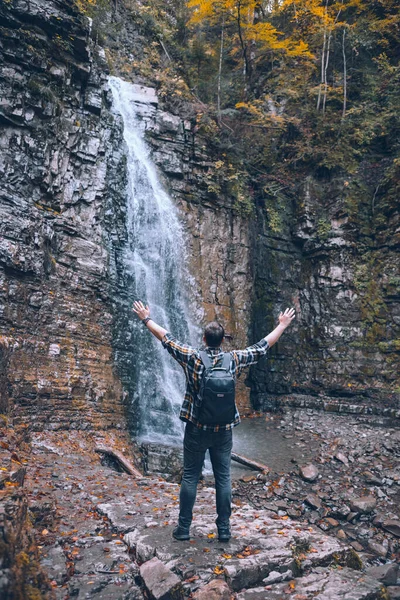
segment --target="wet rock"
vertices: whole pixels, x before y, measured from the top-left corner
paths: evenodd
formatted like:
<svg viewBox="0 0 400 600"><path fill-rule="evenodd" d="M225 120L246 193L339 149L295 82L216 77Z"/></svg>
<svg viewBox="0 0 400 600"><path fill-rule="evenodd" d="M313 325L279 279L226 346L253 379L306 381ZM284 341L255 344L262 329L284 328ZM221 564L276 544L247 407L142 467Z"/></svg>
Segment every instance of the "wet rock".
<svg viewBox="0 0 400 600"><path fill-rule="evenodd" d="M346 456L342 453L341 452L337 452L335 455L335 457L338 461L343 463L344 465L348 466L349 462Z"/></svg>
<svg viewBox="0 0 400 600"><path fill-rule="evenodd" d="M197 591L193 596L193 600L231 600L231 593L229 588L226 582L220 579L215 579Z"/></svg>
<svg viewBox="0 0 400 600"><path fill-rule="evenodd" d="M280 600L285 597L292 597L304 600L311 600L315 598L342 600L377 600L381 598L382 587L380 582L362 573L345 568L340 571L319 567L311 574L292 580L289 585L285 583L269 586L267 590L263 587L244 591L237 595L237 600Z"/></svg>
<svg viewBox="0 0 400 600"><path fill-rule="evenodd" d="M388 548L381 544L373 540L369 540L368 543L368 548L374 553L379 556L383 558L386 558L388 552Z"/></svg>
<svg viewBox="0 0 400 600"><path fill-rule="evenodd" d="M253 474L249 475L244 475L239 479L245 483L249 483L256 480L257 478L257 476Z"/></svg>
<svg viewBox="0 0 400 600"><path fill-rule="evenodd" d="M367 569L366 572L368 575L376 579L389 586L396 585L399 572L399 565L394 563L390 564L375 566Z"/></svg>
<svg viewBox="0 0 400 600"><path fill-rule="evenodd" d="M347 518L351 511L350 507L347 505L344 504L336 508L335 514L338 518L345 519Z"/></svg>
<svg viewBox="0 0 400 600"><path fill-rule="evenodd" d="M62 585L67 578L66 565L66 557L63 550L60 546L55 546L44 553L41 563L46 569L50 580L54 580L57 584Z"/></svg>
<svg viewBox="0 0 400 600"><path fill-rule="evenodd" d="M168 477L171 480L180 482L183 470L183 451L181 447L175 447L161 444L149 443L143 443L141 447L143 466L145 473L158 473Z"/></svg>
<svg viewBox="0 0 400 600"><path fill-rule="evenodd" d="M311 482L313 482L318 478L319 472L316 466L312 464L308 464L308 465L300 467L300 474L302 478L306 481Z"/></svg>
<svg viewBox="0 0 400 600"><path fill-rule="evenodd" d="M400 586L391 586L388 590L388 596L390 599L391 600L400 600Z"/></svg>
<svg viewBox="0 0 400 600"><path fill-rule="evenodd" d="M263 582L266 586L269 585L292 579L293 578L293 574L291 570L289 570L283 573L276 571L272 571L263 581Z"/></svg>
<svg viewBox="0 0 400 600"><path fill-rule="evenodd" d="M144 600L143 592L131 581L124 581L122 578L116 581L109 575L94 576L93 574L85 575L77 577L72 577L68 584L69 597L75 600L86 600L90 598L97 600ZM63 599L66 596L56 596Z"/></svg>
<svg viewBox="0 0 400 600"><path fill-rule="evenodd" d="M315 509L320 509L322 505L320 498L315 494L310 494L305 498L305 502L310 506Z"/></svg>
<svg viewBox="0 0 400 600"><path fill-rule="evenodd" d="M335 527L339 526L339 522L336 519L329 517L328 517L323 520L331 526L331 527Z"/></svg>
<svg viewBox="0 0 400 600"><path fill-rule="evenodd" d="M371 485L380 486L382 485L382 480L378 477L372 473L368 471L367 471L363 473L365 474L364 475L366 483Z"/></svg>
<svg viewBox="0 0 400 600"><path fill-rule="evenodd" d="M148 561L142 564L140 568L140 574L144 582L146 588L154 599L155 600L183 600L184 594L181 580L161 562L158 558L155 557Z"/></svg>
<svg viewBox="0 0 400 600"><path fill-rule="evenodd" d="M363 547L360 543L356 541L351 541L350 544L354 549L357 552L361 552L363 551Z"/></svg>
<svg viewBox="0 0 400 600"><path fill-rule="evenodd" d="M376 527L382 527L382 526L386 519L387 521L387 516L381 513L378 513L374 518L372 522Z"/></svg>
<svg viewBox="0 0 400 600"><path fill-rule="evenodd" d="M358 513L367 514L371 512L376 508L377 502L375 496L361 496L363 497L356 498L351 501L350 507L352 511Z"/></svg>
<svg viewBox="0 0 400 600"><path fill-rule="evenodd" d="M397 537L400 537L400 520L395 519L391 519L389 520L384 520L381 525L383 529L391 533Z"/></svg>

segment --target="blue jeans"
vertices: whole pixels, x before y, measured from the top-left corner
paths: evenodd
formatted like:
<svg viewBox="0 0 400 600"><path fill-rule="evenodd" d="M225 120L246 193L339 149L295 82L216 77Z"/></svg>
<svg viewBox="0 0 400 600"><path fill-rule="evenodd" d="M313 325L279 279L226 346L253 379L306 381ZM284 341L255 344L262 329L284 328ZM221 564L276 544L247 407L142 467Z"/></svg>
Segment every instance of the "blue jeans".
<svg viewBox="0 0 400 600"><path fill-rule="evenodd" d="M209 450L212 465L215 479L217 516L216 523L218 527L228 527L231 513L231 476L230 472L232 444L232 430L215 432L205 431L188 422L185 429L184 444L184 469L180 492L180 503L179 526L188 531L192 521L192 514L197 492L197 486L207 449Z"/></svg>

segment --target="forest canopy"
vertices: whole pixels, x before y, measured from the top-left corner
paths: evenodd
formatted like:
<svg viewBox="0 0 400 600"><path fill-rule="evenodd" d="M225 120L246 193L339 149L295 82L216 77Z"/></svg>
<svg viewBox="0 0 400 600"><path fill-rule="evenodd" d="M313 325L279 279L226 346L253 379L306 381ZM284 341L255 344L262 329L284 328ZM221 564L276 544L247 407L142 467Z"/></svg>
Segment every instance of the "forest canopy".
<svg viewBox="0 0 400 600"><path fill-rule="evenodd" d="M161 93L172 108L189 113L196 121L198 131L208 136L220 160L219 170L224 180L234 180L238 198L244 189L264 190L289 189L295 185L299 174L327 178L338 175L355 176L365 160L382 163L379 185L390 203L397 198L400 185L399 133L400 95L399 55L400 51L400 8L397 0L176 0L146 0L140 5L133 0L76 0L80 6L94 14L107 4L117 11L121 3L132 12L153 40L153 46L148 59L135 64L138 73L157 80Z"/></svg>

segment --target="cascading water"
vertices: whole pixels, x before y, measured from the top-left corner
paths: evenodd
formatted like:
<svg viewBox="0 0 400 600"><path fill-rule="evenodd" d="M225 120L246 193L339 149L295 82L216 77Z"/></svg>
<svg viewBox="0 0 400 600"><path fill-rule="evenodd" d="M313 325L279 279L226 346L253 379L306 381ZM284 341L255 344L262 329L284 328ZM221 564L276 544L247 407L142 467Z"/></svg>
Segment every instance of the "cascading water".
<svg viewBox="0 0 400 600"><path fill-rule="evenodd" d="M138 299L149 304L153 319L183 341L190 341L196 330L190 323L185 291L189 275L185 269L185 248L183 234L174 204L160 182L143 135L144 122L138 117L143 110L143 104L138 103L137 87L116 77L111 77L109 81L114 101L114 109L123 119L128 174L127 197L128 212L127 216L128 246L125 255L125 266L133 281L131 300ZM181 368L169 355L159 342L139 322L135 322L133 341L136 352L136 396L133 401L139 409L139 436L142 440L169 443L177 442L182 436L182 424L179 420L179 410L183 399L184 387L184 376Z"/></svg>

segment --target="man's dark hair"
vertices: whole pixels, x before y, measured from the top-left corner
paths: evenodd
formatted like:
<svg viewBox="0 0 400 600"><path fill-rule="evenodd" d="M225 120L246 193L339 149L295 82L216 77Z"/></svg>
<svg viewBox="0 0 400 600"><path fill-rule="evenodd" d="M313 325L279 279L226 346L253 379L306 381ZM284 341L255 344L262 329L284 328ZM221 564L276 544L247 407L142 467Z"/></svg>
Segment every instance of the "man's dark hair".
<svg viewBox="0 0 400 600"><path fill-rule="evenodd" d="M224 337L225 333L223 326L215 321L207 324L204 330L204 335L207 346L212 347L218 348L221 344Z"/></svg>

